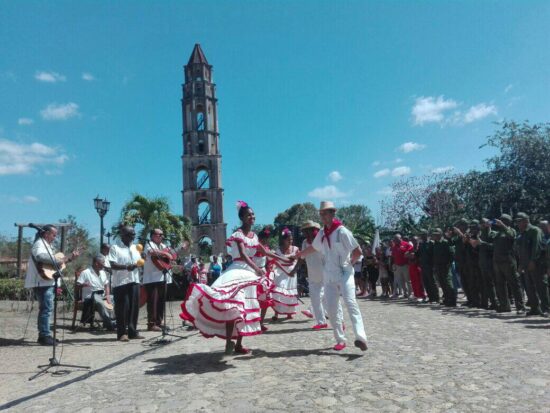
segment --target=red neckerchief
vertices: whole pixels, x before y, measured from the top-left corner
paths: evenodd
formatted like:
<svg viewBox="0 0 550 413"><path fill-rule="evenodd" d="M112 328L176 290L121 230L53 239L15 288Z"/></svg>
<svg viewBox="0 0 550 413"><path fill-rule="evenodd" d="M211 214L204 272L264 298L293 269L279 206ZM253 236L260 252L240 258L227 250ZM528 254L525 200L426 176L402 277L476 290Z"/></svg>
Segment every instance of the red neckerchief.
<svg viewBox="0 0 550 413"><path fill-rule="evenodd" d="M334 218L331 225L327 228L325 225L324 229L324 233L322 239L322 243L326 238L329 248L331 248L330 237L330 236L338 227L342 226L342 222L335 218Z"/></svg>

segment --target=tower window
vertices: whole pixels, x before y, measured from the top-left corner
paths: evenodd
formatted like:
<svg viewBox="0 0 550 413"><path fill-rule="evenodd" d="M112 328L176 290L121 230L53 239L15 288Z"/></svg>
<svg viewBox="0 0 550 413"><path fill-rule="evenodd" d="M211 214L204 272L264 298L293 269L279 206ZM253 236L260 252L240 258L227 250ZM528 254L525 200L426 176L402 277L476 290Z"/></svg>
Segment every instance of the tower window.
<svg viewBox="0 0 550 413"><path fill-rule="evenodd" d="M203 111L197 113L197 129L198 131L202 131L205 130L205 116Z"/></svg>
<svg viewBox="0 0 550 413"><path fill-rule="evenodd" d="M199 169L197 172L197 182L196 180L197 185L197 189L209 189L210 187L210 178L209 173L207 169Z"/></svg>
<svg viewBox="0 0 550 413"><path fill-rule="evenodd" d="M211 214L210 205L207 201L203 200L198 205L198 217L199 225L208 224L212 223L211 222Z"/></svg>

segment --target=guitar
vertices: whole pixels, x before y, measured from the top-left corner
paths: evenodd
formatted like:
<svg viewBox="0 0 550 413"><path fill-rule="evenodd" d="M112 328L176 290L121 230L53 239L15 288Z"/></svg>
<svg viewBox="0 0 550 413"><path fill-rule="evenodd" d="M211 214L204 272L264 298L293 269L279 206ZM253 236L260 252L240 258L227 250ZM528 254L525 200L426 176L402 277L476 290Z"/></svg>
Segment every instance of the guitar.
<svg viewBox="0 0 550 413"><path fill-rule="evenodd" d="M45 280L53 280L54 276L57 271L56 267L52 264L44 263L35 261L36 267L41 278ZM53 258L58 262L62 261L58 265L60 271L65 270L66 266L66 257L63 252L59 252L53 255ZM77 257L80 253L80 248L77 248L73 254Z"/></svg>
<svg viewBox="0 0 550 413"><path fill-rule="evenodd" d="M151 259L156 268L162 271L168 270L172 269L173 261L175 261L177 257L176 251L169 247L167 247L161 250L152 248L152 244L149 242L151 249L150 251L162 252L162 255L151 255Z"/></svg>

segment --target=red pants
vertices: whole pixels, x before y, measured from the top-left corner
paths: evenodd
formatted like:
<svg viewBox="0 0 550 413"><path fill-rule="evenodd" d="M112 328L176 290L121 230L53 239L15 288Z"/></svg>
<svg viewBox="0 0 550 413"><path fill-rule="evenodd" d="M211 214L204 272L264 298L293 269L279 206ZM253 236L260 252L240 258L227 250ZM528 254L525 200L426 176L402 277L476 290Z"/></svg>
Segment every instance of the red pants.
<svg viewBox="0 0 550 413"><path fill-rule="evenodd" d="M409 274L414 295L417 298L422 298L422 299L426 297L424 291L421 275L421 269L419 265L415 264L409 264Z"/></svg>

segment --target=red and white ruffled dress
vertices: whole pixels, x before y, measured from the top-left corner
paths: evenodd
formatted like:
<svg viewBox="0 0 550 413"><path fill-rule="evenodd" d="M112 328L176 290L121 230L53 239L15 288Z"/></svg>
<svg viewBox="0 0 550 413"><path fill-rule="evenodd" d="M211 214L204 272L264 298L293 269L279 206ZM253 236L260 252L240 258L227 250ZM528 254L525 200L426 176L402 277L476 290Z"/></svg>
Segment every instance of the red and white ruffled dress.
<svg viewBox="0 0 550 413"><path fill-rule="evenodd" d="M189 321L206 337L218 337L226 340L226 322L235 322L231 338L235 339L241 336L249 336L261 333L260 320L260 307L257 294L263 293L265 283L262 277L258 277L251 267L241 258L237 245L239 243L243 244L246 255L251 258L255 255L259 243L256 234L251 237L245 235L242 231L238 230L225 242L231 248L230 252L233 258L233 262L218 278L211 286L194 283L190 285L186 299L181 305L182 311L180 318Z"/></svg>
<svg viewBox="0 0 550 413"><path fill-rule="evenodd" d="M273 281L274 274L273 273L273 261L268 259L268 257L258 249L256 253L253 258L254 263L258 266L258 268L266 270L266 276L262 278L261 284L262 283L261 287L258 292L258 298L261 309L265 309L273 306L273 301L271 298L271 293L274 289L275 285ZM264 246L264 249L269 250L267 246Z"/></svg>
<svg viewBox="0 0 550 413"><path fill-rule="evenodd" d="M276 261L274 267L274 282L275 286L271 294L271 298L273 302L273 309L277 314L286 315L292 315L296 314L296 308L299 304L298 300L297 281L297 276L290 277L286 274L293 270L297 263L295 260L292 264L288 264ZM299 249L295 246L291 246L289 253L285 254L279 249L277 250L277 254L288 258L295 255Z"/></svg>

